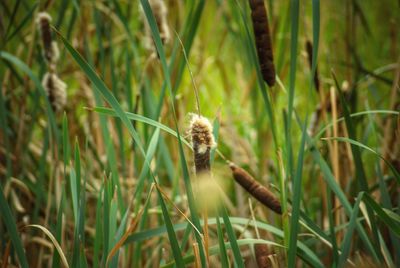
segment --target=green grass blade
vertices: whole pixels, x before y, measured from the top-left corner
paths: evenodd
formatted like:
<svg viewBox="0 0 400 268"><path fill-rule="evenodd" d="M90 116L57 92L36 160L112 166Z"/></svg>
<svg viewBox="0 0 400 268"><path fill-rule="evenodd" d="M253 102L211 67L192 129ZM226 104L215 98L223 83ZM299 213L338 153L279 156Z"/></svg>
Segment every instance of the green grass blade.
<svg viewBox="0 0 400 268"><path fill-rule="evenodd" d="M103 234L102 229L101 212L102 198L104 189L102 185L98 195L97 203L96 208L96 214L95 235L94 241L93 260L93 267L99 267L100 263L99 264L101 247L103 244Z"/></svg>
<svg viewBox="0 0 400 268"><path fill-rule="evenodd" d="M161 193L157 187L157 191L162 211L165 222L168 235L175 261L177 267L184 267L184 263L181 252L176 236L171 219L170 218L164 201Z"/></svg>
<svg viewBox="0 0 400 268"><path fill-rule="evenodd" d="M140 207L139 204L140 204L140 200L142 197L142 195L144 188L145 179L148 178L148 174L151 168L147 165L143 165L141 172L139 176L137 184L134 195L135 199L135 204L138 204L135 208L135 213L137 213ZM152 137L149 144L145 158L146 162L150 163L154 156L158 143L159 139L160 129L156 128Z"/></svg>
<svg viewBox="0 0 400 268"><path fill-rule="evenodd" d="M236 267L244 267L244 263L241 254L236 235L233 228L229 217L225 208L226 207L221 207L220 210L220 214L222 214L223 221L225 226L226 230L229 240L230 248L231 246L233 253Z"/></svg>
<svg viewBox="0 0 400 268"><path fill-rule="evenodd" d="M226 252L227 252L224 239L223 231L221 226L220 219L219 217L216 217L217 227L217 233L219 246L220 252L221 267L227 268L230 267L229 264L229 260Z"/></svg>
<svg viewBox="0 0 400 268"><path fill-rule="evenodd" d="M345 235L343 240L341 249L341 253L338 264L339 267L344 267L345 264L350 253L350 247L354 229L355 229L357 217L358 216L359 208L360 203L363 196L363 192L360 192L358 196L352 212L350 217L350 221L348 227L348 229Z"/></svg>
<svg viewBox="0 0 400 268"><path fill-rule="evenodd" d="M290 233L289 247L288 260L288 267L294 267L296 258L297 246L297 238L299 227L300 202L301 200L302 177L304 154L306 136L307 129L306 128L307 124L305 123L303 127L302 134L300 149L298 155L296 172L294 177L293 188L293 193L292 216L290 220L290 224L291 228Z"/></svg>
<svg viewBox="0 0 400 268"><path fill-rule="evenodd" d="M384 161L386 163L393 173L396 180L397 180L397 184L400 184L400 176L398 172L394 166L380 154L371 148L357 141L350 138L342 137L330 137L328 138L323 138L323 140L336 140L342 142L350 143L353 146L355 146L366 150L374 154Z"/></svg>

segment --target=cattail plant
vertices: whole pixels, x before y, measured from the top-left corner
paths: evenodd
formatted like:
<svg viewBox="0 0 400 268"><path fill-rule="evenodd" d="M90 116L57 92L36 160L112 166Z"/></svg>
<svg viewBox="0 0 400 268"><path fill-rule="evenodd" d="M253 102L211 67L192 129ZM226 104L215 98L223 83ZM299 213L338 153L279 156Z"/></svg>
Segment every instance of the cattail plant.
<svg viewBox="0 0 400 268"><path fill-rule="evenodd" d="M48 97L50 103L54 112L59 112L63 109L66 104L67 99L66 88L66 84L60 79L56 73L56 68L57 62L59 58L59 52L58 47L56 42L52 40L52 37L50 25L51 21L51 17L48 13L44 12L40 12L37 18L37 22L42 39L43 53L45 60L46 58L48 72L44 75L42 80L42 84Z"/></svg>
<svg viewBox="0 0 400 268"><path fill-rule="evenodd" d="M210 179L211 172L210 171L210 151L216 144L214 140L213 133L213 127L208 119L200 115L195 114L192 118L190 124L190 132L191 138L194 154L194 160L196 175L200 176L205 175ZM204 223L204 244L207 261L209 264L209 250L208 252L209 244L208 221L208 202L205 202L202 211Z"/></svg>
<svg viewBox="0 0 400 268"><path fill-rule="evenodd" d="M44 12L40 12L37 18L37 22L42 41L43 51L43 53L44 57L49 65L49 67L54 68L59 56L59 51L56 42L52 41L52 37L50 25L52 19L50 15L48 13Z"/></svg>
<svg viewBox="0 0 400 268"><path fill-rule="evenodd" d="M63 109L66 104L67 99L66 92L66 85L55 73L49 72L44 75L42 82L42 85L44 88L48 97L50 103L54 112L59 112Z"/></svg>
<svg viewBox="0 0 400 268"><path fill-rule="evenodd" d="M229 161L229 165L232 171L233 176L236 182L240 185L251 195L264 205L278 214L282 214L281 204L278 198L270 191L265 187L258 182L247 172L233 163Z"/></svg>
<svg viewBox="0 0 400 268"><path fill-rule="evenodd" d="M216 145L214 140L213 133L213 129L211 124L208 119L202 116L198 115L193 115L192 119L190 123L190 130L191 139L193 147L194 155L194 159L196 174L210 171L210 152L212 148Z"/></svg>
<svg viewBox="0 0 400 268"><path fill-rule="evenodd" d="M268 19L266 9L263 0L249 0L251 11L251 15L253 26L258 57L262 75L265 82L271 87L275 84L275 69L273 61L273 55Z"/></svg>

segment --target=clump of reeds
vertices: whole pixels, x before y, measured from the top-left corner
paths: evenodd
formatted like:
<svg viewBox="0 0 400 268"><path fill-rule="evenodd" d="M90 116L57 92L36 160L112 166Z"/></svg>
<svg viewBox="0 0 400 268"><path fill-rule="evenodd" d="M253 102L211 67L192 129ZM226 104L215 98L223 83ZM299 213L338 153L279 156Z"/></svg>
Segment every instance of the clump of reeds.
<svg viewBox="0 0 400 268"><path fill-rule="evenodd" d="M232 171L233 176L236 182L240 185L251 195L264 205L278 214L282 214L281 204L279 200L272 192L262 185L251 176L248 172L229 161L229 165Z"/></svg>
<svg viewBox="0 0 400 268"><path fill-rule="evenodd" d="M66 88L66 84L60 79L56 73L56 69L59 56L59 52L57 44L52 38L51 28L50 25L51 21L51 17L48 13L44 12L40 12L37 17L37 22L42 41L43 53L45 60L46 58L47 68L48 72L45 73L42 80L42 85L48 97L50 103L54 112L60 112L66 104L67 99Z"/></svg>
<svg viewBox="0 0 400 268"><path fill-rule="evenodd" d="M265 82L271 87L275 84L275 69L273 61L273 53L270 34L268 19L266 9L263 0L249 0L251 11L251 15L253 26L258 57L262 75Z"/></svg>
<svg viewBox="0 0 400 268"><path fill-rule="evenodd" d="M210 171L210 152L212 148L216 145L214 140L213 133L213 128L211 124L208 119L202 116L198 115L193 115L190 124L190 130L189 128L194 154L194 159L196 174Z"/></svg>

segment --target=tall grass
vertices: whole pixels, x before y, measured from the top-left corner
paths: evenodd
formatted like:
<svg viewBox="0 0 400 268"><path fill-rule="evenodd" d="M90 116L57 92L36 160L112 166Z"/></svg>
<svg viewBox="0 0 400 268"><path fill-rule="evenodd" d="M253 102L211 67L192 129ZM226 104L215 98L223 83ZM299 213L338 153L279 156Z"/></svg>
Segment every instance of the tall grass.
<svg viewBox="0 0 400 268"><path fill-rule="evenodd" d="M257 54L263 41L254 35L249 1L165 1L168 12L166 25L161 26L153 1L23 1L1 1L0 16L0 34L3 41L0 46L0 179L0 264L27 267L200 267L256 267L255 245L267 245L264 258L274 267L347 267L373 265L396 267L400 264L399 164L400 146L398 142L400 61L398 51L399 37L395 31L400 22L395 1L342 1L329 3L292 1L288 2L265 1L276 73L276 84L270 88L264 81ZM43 10L53 16L52 33L61 50L56 72L67 85L67 104L62 113L54 112L41 80L47 68L36 23L36 15ZM211 183L202 190L205 179L193 171L193 146L188 136L189 114L199 112L212 122L216 147L208 146ZM282 209L282 215L272 212L255 198L236 183L230 171L230 160L234 163L272 195ZM310 133L311 115L319 104L320 116L314 133ZM309 67L304 42L312 39L312 59ZM312 90L318 64L319 92ZM170 42L166 42L163 27L170 27ZM214 200L212 207L208 202L205 211L204 200ZM256 206L248 208L248 197Z"/></svg>

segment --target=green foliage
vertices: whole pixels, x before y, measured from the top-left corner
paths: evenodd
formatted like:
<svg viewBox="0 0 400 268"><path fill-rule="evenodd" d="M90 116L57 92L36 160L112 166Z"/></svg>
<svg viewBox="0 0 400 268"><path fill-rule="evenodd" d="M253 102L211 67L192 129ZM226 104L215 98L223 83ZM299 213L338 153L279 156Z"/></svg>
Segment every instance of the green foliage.
<svg viewBox="0 0 400 268"><path fill-rule="evenodd" d="M0 98L0 266L59 267L181 267L198 264L202 267L250 267L255 265L254 244L268 244L269 258L286 267L335 267L377 265L396 267L400 265L399 161L400 151L398 141L399 63L397 27L400 23L396 1L338 1L321 4L319 0L308 1L265 1L270 26L277 84L270 88L264 82L256 48L249 1L163 1L159 0L121 1L6 1L0 3L0 79L2 83ZM193 173L193 148L186 130L192 113L199 112L213 122L213 133L217 146L211 149L210 159L213 185L201 186L206 179ZM278 215L259 204L250 213L247 200L250 196L234 183L227 161L233 161L253 175L258 182L270 189L281 203L283 214ZM45 59L38 13L44 11L51 15L51 38L60 50L59 59L51 63ZM42 82L45 73L56 74L67 86L67 104L60 112L53 109L57 94L49 94L49 85ZM312 55L307 55L303 45L306 40L313 41ZM202 203L210 200L215 207L206 212ZM321 91L315 91L314 79L318 75ZM165 3L166 14L158 7L156 3ZM196 94L201 108L197 112Z"/></svg>

